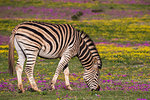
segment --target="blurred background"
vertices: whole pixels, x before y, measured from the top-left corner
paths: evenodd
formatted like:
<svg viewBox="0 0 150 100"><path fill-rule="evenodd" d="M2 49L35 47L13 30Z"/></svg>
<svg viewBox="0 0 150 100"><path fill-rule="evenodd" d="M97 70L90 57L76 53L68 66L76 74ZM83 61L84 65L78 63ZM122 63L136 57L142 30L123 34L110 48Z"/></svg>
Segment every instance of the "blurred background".
<svg viewBox="0 0 150 100"><path fill-rule="evenodd" d="M77 20L83 20L102 19L112 19L130 17L141 17L145 15L149 15L150 13L150 0L0 0L0 18L27 18L46 19L58 19Z"/></svg>

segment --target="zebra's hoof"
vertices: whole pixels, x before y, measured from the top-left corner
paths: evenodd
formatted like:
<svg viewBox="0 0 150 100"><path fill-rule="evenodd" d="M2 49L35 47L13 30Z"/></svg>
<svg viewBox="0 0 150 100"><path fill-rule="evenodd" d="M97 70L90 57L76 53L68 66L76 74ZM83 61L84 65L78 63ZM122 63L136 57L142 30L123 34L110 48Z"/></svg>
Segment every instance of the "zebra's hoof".
<svg viewBox="0 0 150 100"><path fill-rule="evenodd" d="M55 86L53 85L52 84L50 89L51 91L55 90Z"/></svg>
<svg viewBox="0 0 150 100"><path fill-rule="evenodd" d="M74 89L70 88L67 90L74 91L72 90Z"/></svg>
<svg viewBox="0 0 150 100"><path fill-rule="evenodd" d="M70 86L66 86L67 88L67 90L73 91L73 90Z"/></svg>
<svg viewBox="0 0 150 100"><path fill-rule="evenodd" d="M39 88L38 90L34 90L37 92L42 92Z"/></svg>
<svg viewBox="0 0 150 100"><path fill-rule="evenodd" d="M22 84L18 85L18 93L24 93L25 91Z"/></svg>
<svg viewBox="0 0 150 100"><path fill-rule="evenodd" d="M32 92L43 92L39 89L36 89L30 88L29 91Z"/></svg>
<svg viewBox="0 0 150 100"><path fill-rule="evenodd" d="M55 88L50 88L50 92L51 91L55 90Z"/></svg>
<svg viewBox="0 0 150 100"><path fill-rule="evenodd" d="M24 90L19 89L18 92L19 93L24 93L26 91Z"/></svg>

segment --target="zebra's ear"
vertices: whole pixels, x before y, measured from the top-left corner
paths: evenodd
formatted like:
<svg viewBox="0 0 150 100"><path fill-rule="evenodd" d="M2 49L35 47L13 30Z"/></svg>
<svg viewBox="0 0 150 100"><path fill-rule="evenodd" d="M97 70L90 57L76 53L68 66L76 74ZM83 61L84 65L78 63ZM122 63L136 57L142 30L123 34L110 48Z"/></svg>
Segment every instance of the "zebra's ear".
<svg viewBox="0 0 150 100"><path fill-rule="evenodd" d="M78 32L80 32L80 30L78 29L75 30Z"/></svg>
<svg viewBox="0 0 150 100"><path fill-rule="evenodd" d="M84 33L83 29L81 32L82 33Z"/></svg>

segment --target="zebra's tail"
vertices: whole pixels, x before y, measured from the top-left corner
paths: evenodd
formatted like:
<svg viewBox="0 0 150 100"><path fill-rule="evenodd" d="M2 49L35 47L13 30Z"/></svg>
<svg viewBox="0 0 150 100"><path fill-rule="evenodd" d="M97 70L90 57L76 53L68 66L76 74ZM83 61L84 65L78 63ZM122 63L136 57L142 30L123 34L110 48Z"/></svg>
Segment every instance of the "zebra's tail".
<svg viewBox="0 0 150 100"><path fill-rule="evenodd" d="M10 37L9 44L9 48L8 61L8 66L9 64L8 72L11 73L9 74L13 76L14 68L14 40L15 32L15 28L12 32L12 35Z"/></svg>

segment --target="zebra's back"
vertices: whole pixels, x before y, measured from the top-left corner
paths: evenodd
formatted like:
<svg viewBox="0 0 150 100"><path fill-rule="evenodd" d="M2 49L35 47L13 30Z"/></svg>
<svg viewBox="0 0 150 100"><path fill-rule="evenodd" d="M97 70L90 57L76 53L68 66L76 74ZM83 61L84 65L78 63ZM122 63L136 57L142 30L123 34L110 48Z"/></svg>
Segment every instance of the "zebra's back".
<svg viewBox="0 0 150 100"><path fill-rule="evenodd" d="M78 33L71 25L67 24L52 24L48 23L32 22L25 22L23 23L18 25L15 29L15 38L18 44L22 47L23 51L31 49L33 50L31 51L35 50L39 50L39 54L38 55L45 58L57 58L62 56L63 52L69 49L70 50L72 50L72 56L74 56L77 54L78 50L77 51L79 43Z"/></svg>

